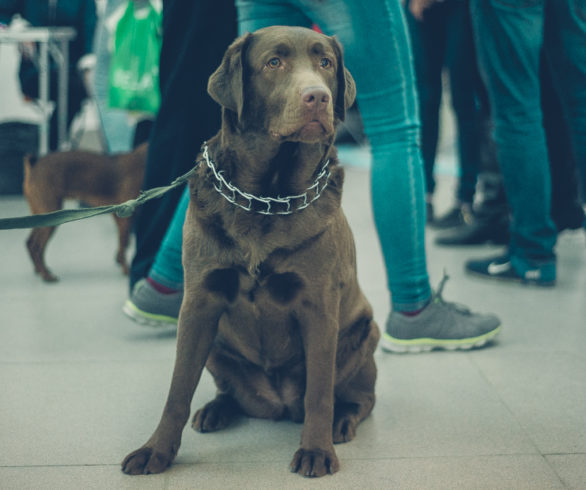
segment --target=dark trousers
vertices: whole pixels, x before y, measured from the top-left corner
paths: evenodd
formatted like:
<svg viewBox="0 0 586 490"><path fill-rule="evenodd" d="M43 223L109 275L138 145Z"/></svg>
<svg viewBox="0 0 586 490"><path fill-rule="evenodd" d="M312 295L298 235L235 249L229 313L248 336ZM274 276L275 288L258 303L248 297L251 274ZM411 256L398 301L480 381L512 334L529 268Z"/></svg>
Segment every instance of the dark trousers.
<svg viewBox="0 0 586 490"><path fill-rule="evenodd" d="M480 149L483 139L487 138L485 122L488 116L486 109L486 94L477 67L472 28L469 14L468 1L454 0L447 0L429 7L425 12L423 21L418 21L408 12L409 1L406 6L408 23L410 31L419 98L422 129L421 136L421 150L424 163L427 192L431 194L435 190L434 169L439 133L439 111L442 93L442 72L445 67L449 75L451 100L457 122L457 146L461 173L457 197L460 201L471 203L473 199L480 160Z"/></svg>
<svg viewBox="0 0 586 490"><path fill-rule="evenodd" d="M220 108L209 96L206 89L209 76L220 64L224 51L237 34L236 14L233 0L164 0L163 5L163 41L160 59L160 75L161 105L152 130L143 189L166 185L190 169L203 141L212 136L220 129ZM175 210L183 189L179 188L168 193L160 199L150 201L140 208L135 218L136 252L131 265L130 278L130 288L140 279L147 276Z"/></svg>
<svg viewBox="0 0 586 490"><path fill-rule="evenodd" d="M582 203L586 196L580 196L578 170L567 120L562 109L561 102L554 86L551 74L551 69L543 55L540 68L541 96L541 103L551 178L551 216L558 230L578 227L584 218ZM479 179L483 192L483 199L476 213L477 218L490 226L509 221L509 211L501 174L498 167L494 143L491 139L482 151L483 157Z"/></svg>

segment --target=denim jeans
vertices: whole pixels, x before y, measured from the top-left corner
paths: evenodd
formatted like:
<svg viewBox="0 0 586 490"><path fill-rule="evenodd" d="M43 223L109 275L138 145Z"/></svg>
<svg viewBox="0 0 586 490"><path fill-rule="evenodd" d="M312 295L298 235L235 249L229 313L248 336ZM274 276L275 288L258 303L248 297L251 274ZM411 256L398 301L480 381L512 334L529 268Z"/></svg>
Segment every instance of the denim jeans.
<svg viewBox="0 0 586 490"><path fill-rule="evenodd" d="M406 1L406 15L411 36L420 107L422 130L421 142L427 193L433 194L435 187L434 170L439 132L439 112L442 95L442 72L445 68L448 73L452 107L455 115L457 128L457 149L460 168L460 179L456 197L460 202L469 203L473 202L478 172L481 158L480 154L486 132L488 112L485 90L478 72L468 0L448 0L434 5L425 12L423 21L415 19L409 10L409 0Z"/></svg>
<svg viewBox="0 0 586 490"><path fill-rule="evenodd" d="M540 100L539 60L542 47L569 125L574 153L582 174L582 187L586 190L586 87L586 0L470 0L480 67L486 83L493 112L495 139L506 192L512 213L510 252L513 266L520 274L537 265L555 263L556 230L550 216L551 194L551 180Z"/></svg>

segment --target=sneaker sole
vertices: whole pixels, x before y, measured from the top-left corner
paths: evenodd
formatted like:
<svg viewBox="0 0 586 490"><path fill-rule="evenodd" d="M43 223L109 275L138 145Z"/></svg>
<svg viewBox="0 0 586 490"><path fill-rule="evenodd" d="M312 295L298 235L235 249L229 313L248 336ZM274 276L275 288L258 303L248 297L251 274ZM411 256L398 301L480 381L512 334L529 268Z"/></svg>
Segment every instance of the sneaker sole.
<svg viewBox="0 0 586 490"><path fill-rule="evenodd" d="M451 339L447 340L427 338L410 339L410 340L397 339L384 332L381 341L381 345L382 349L388 352L399 353L415 353L428 352L436 349L440 349L452 351L459 350L468 350L484 346L487 343L495 338L500 332L502 327L500 326L495 329L481 336L464 339Z"/></svg>
<svg viewBox="0 0 586 490"><path fill-rule="evenodd" d="M547 287L551 287L555 286L556 282L555 280L551 281L543 281L541 282L532 280L528 280L520 277L502 276L485 274L478 272L466 269L466 273L474 277L487 279L501 282L506 283L506 282L520 284L526 286Z"/></svg>
<svg viewBox="0 0 586 490"><path fill-rule="evenodd" d="M151 327L160 327L177 326L177 318L171 317L170 316L154 314L142 311L129 300L127 300L122 309L126 316L139 324Z"/></svg>

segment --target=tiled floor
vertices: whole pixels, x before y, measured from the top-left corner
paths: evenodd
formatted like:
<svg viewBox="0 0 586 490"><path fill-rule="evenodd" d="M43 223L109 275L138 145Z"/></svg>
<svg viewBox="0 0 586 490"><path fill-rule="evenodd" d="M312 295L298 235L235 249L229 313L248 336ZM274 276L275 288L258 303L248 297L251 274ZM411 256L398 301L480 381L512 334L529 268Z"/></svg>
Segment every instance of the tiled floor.
<svg viewBox="0 0 586 490"><path fill-rule="evenodd" d="M23 245L27 231L0 231L0 489L229 489L359 488L434 489L586 489L586 242L583 232L566 233L559 239L559 284L553 289L536 289L472 279L463 274L463 260L496 252L492 247L441 249L433 245L434 231L427 233L429 269L433 284L439 283L444 267L451 277L444 292L447 299L501 315L504 327L498 344L471 352L406 355L375 354L379 370L376 407L351 443L336 447L342 466L338 474L311 481L288 472L288 463L299 441L299 424L245 419L221 433L201 435L186 427L176 464L161 476L130 477L121 473L119 463L126 453L145 442L158 421L167 393L174 356L174 331L156 331L133 324L120 311L126 295L126 281L114 264L115 228L110 217L102 217L61 226L48 248L48 263L61 278L59 284L45 285L34 275ZM368 169L356 167L347 171L345 208L356 236L360 282L374 307L377 321L383 325L390 306L369 204ZM0 198L0 216L14 216L29 212L23 198ZM205 374L192 406L196 408L215 394L212 379ZM440 211L449 205L453 178L442 177L438 199Z"/></svg>

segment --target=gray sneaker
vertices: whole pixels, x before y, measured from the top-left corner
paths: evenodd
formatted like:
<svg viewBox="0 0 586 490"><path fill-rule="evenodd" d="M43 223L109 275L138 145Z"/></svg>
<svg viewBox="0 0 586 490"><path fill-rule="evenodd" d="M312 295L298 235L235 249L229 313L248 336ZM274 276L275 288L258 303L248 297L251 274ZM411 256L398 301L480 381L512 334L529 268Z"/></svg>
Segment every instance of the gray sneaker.
<svg viewBox="0 0 586 490"><path fill-rule="evenodd" d="M145 279L141 279L135 284L130 297L123 306L123 312L130 318L138 323L149 326L158 327L176 325L183 296L183 291L170 294L163 294L159 292Z"/></svg>
<svg viewBox="0 0 586 490"><path fill-rule="evenodd" d="M386 324L386 330L381 340L381 345L384 351L403 353L416 353L435 349L458 350L464 350L482 346L493 339L501 330L499 318L491 314L481 314L473 313L467 308L461 305L444 301L441 294L448 277L445 273L437 292L433 295L431 301L422 312L415 316L410 317L396 312L391 312Z"/></svg>

